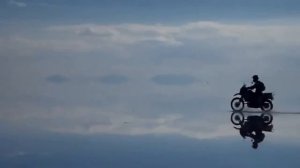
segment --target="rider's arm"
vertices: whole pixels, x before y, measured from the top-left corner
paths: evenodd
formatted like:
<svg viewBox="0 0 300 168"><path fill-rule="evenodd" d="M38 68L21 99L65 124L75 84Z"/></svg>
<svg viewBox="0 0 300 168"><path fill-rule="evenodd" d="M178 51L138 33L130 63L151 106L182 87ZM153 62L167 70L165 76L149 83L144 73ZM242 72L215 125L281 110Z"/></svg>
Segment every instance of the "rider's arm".
<svg viewBox="0 0 300 168"><path fill-rule="evenodd" d="M253 89L257 88L256 87L256 83L251 86L246 88L253 90L251 89Z"/></svg>

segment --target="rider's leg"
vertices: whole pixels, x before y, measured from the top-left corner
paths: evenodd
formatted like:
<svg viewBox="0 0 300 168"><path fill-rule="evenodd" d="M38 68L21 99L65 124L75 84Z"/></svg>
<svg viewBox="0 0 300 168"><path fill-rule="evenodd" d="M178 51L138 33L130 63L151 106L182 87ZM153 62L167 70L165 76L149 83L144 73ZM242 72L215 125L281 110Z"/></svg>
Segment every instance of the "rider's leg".
<svg viewBox="0 0 300 168"><path fill-rule="evenodd" d="M258 93L257 96L257 100L258 104L262 105L263 103L263 94L262 93Z"/></svg>
<svg viewBox="0 0 300 168"><path fill-rule="evenodd" d="M263 101L263 97L262 93L258 93L256 92L253 94L255 95L254 98L255 96L254 101L257 105L262 105Z"/></svg>

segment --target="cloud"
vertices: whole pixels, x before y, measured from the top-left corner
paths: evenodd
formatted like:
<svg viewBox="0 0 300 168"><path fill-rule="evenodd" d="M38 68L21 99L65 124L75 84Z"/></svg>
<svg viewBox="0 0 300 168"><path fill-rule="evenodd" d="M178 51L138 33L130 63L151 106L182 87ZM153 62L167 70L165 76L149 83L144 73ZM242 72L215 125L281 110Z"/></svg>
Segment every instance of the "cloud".
<svg viewBox="0 0 300 168"><path fill-rule="evenodd" d="M41 53L47 51L74 53L82 52L81 53L105 51L125 55L133 51L140 49L166 49L170 51L183 48L191 48L190 52L194 51L194 55L199 50L211 49L219 55L218 51L221 51L230 47L232 51L243 50L247 55L247 50L255 50L263 52L267 52L279 50L284 47L299 47L300 41L298 36L300 33L300 26L296 24L272 24L268 25L256 24L228 23L200 21L177 25L147 24L116 24L112 25L98 24L59 25L55 26L50 26L42 30L37 30L38 33L30 36L30 34L24 35L18 33L5 38L0 38L1 48L1 52L5 55L31 55L35 53Z"/></svg>
<svg viewBox="0 0 300 168"><path fill-rule="evenodd" d="M200 21L177 25L147 24L117 24L113 25L97 24L61 25L47 27L43 31L37 30L41 34L29 35L15 34L7 38L1 38L0 43L3 43L2 48L3 55L20 54L26 54L31 55L36 52L54 51L59 52L84 52L93 52L106 51L118 53L123 52L124 55L130 51L145 48L168 48L169 51L179 48L192 46L194 50L198 49L213 48L220 51L229 47L236 49L246 48L247 49L270 51L271 48L278 50L283 47L297 47L300 43L300 37L296 38L300 33L299 25L295 24L275 24L268 25L256 24L228 23Z"/></svg>
<svg viewBox="0 0 300 168"><path fill-rule="evenodd" d="M63 32L72 34L82 38L88 38L99 41L105 40L107 42L111 42L119 44L134 44L142 42L158 42L163 44L174 45L180 45L181 43L173 38L172 34L178 31L176 27L163 26L159 25L150 25L132 24L108 25L82 24L84 25L75 25L55 26L49 27L48 30L58 32Z"/></svg>
<svg viewBox="0 0 300 168"><path fill-rule="evenodd" d="M24 8L22 7L27 7L27 4L24 2L22 2L14 0L9 0L8 2L10 5L19 7Z"/></svg>
<svg viewBox="0 0 300 168"><path fill-rule="evenodd" d="M64 118L53 118L53 114L57 115L56 112L51 114L46 118L44 118L44 123L48 125L46 129L56 132L86 134L108 134L131 135L145 135L149 134L162 135L167 134L180 135L192 138L202 139L206 139L222 137L226 137L234 135L230 124L218 123L224 119L218 114L212 114L209 116L201 116L197 115L192 118L186 117L180 114L170 114L164 115L154 118L140 117L128 114L121 114L102 112L92 112L90 108L83 111L72 111L72 115L68 117L64 116ZM87 113L91 115L91 116L84 115Z"/></svg>
<svg viewBox="0 0 300 168"><path fill-rule="evenodd" d="M183 45L185 40L210 40L219 39L238 40L238 42L257 43L272 41L275 42L293 42L298 39L293 38L293 35L298 32L299 25L291 25L287 26L283 25L255 25L233 24L226 24L215 22L207 22L202 21L198 22L194 22L176 26L158 25L127 24L113 25L97 25L93 24L71 25L55 26L48 28L48 30L61 32L72 33L75 35L100 37L99 40L108 40L117 43L132 44L149 41L154 41L172 45Z"/></svg>

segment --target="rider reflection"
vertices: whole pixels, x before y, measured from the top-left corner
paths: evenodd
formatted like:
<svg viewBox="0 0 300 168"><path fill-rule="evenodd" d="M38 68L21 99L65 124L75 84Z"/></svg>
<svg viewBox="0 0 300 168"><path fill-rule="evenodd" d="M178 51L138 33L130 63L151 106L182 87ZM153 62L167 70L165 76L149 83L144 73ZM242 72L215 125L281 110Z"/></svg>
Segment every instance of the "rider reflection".
<svg viewBox="0 0 300 168"><path fill-rule="evenodd" d="M264 140L265 136L264 132L262 131L271 132L273 128L273 125L271 124L272 120L272 118L271 114L265 115L263 114L259 116L254 115L250 116L248 116L246 120L242 121L240 121L240 128L234 127L234 128L238 129L241 136L245 139L246 137L250 137L252 140L252 147L255 149L257 149L259 143L260 143Z"/></svg>

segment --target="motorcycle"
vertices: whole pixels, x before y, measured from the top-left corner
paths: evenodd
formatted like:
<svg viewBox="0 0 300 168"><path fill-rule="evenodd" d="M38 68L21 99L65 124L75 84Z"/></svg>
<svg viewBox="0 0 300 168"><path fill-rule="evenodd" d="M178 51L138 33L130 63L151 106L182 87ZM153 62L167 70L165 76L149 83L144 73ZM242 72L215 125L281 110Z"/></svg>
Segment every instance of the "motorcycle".
<svg viewBox="0 0 300 168"><path fill-rule="evenodd" d="M261 110L267 112L272 110L273 109L273 105L272 101L274 98L272 93L263 93L262 98L261 96L260 101L257 100L260 100L256 97L255 97L253 92L249 89L248 90L245 84L241 87L241 88L239 93L234 94L234 98L231 101L231 107L233 111L241 111L244 109L245 103L248 107L253 108L261 108Z"/></svg>

